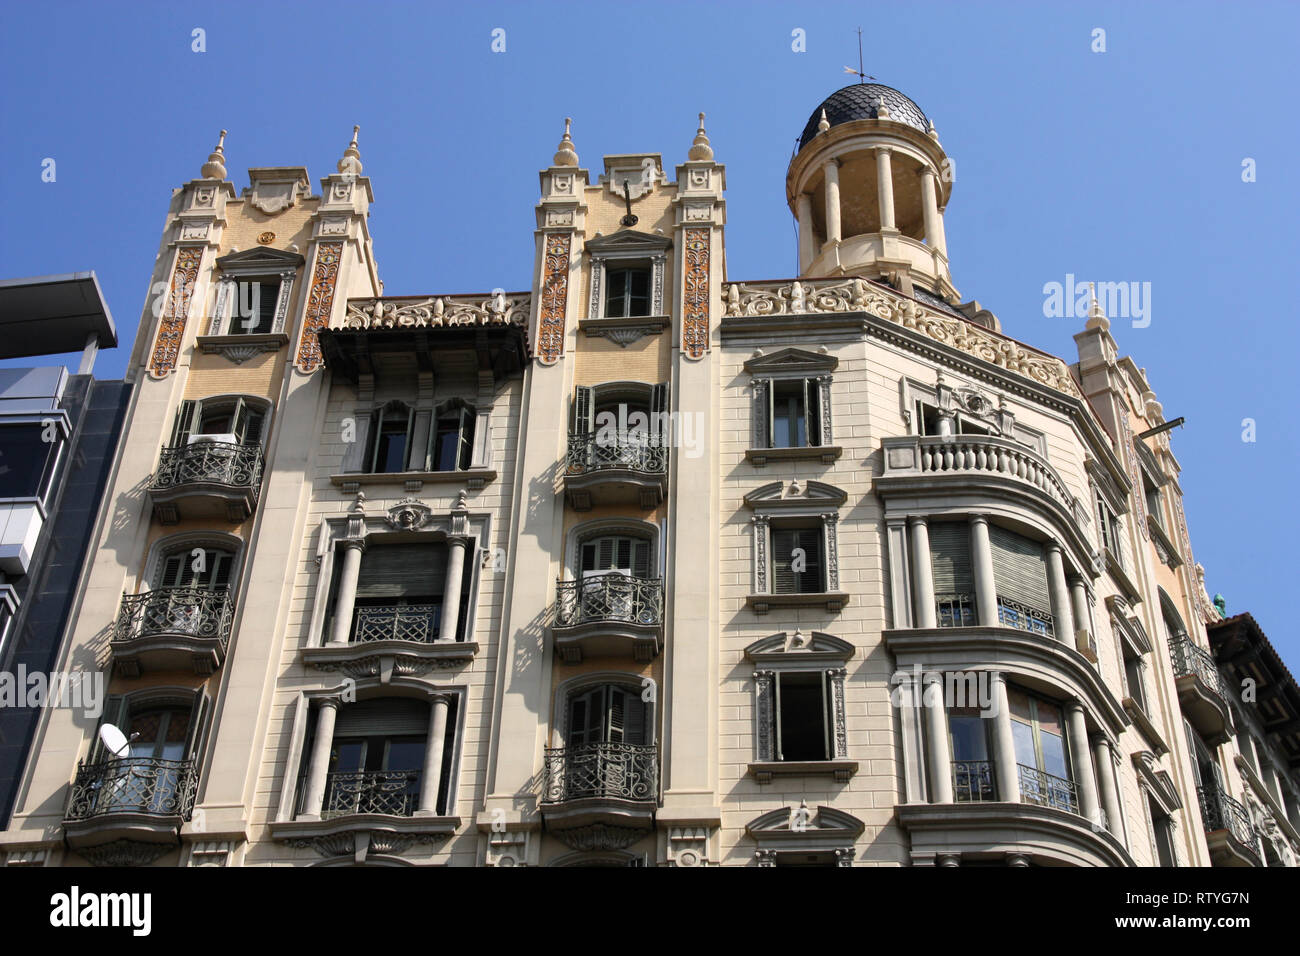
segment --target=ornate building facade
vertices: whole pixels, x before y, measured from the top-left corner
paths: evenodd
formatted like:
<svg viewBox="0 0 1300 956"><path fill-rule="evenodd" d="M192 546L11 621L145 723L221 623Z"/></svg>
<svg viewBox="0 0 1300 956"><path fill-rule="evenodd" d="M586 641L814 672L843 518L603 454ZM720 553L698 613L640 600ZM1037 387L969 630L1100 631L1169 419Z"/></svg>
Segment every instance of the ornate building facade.
<svg viewBox="0 0 1300 956"><path fill-rule="evenodd" d="M1251 633L1226 632L1192 557L1167 425L1148 377L1119 347L1095 298L1071 362L1006 337L996 316L956 290L944 230L952 169L932 122L901 92L866 82L835 92L809 117L785 185L799 228L799 276L736 282L727 275L725 177L703 125L671 173L658 153L606 155L595 175L581 164L569 128L540 180L532 280L527 291L385 296L366 219L373 194L354 139L316 191L303 167L254 168L242 193L229 182L220 143L196 179L175 190L129 374L136 381L125 440L95 532L99 557L82 579L62 659L112 675L102 717L47 710L1 850L8 864L295 865L1295 865L1299 851L1294 738L1296 683ZM1237 666L1272 688L1267 711L1242 697Z"/></svg>

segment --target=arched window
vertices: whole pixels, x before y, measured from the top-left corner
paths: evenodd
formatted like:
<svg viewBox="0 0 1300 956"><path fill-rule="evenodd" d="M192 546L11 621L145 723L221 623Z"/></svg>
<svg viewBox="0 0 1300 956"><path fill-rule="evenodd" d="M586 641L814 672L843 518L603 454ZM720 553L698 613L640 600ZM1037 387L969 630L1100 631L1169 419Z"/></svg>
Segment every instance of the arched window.
<svg viewBox="0 0 1300 956"><path fill-rule="evenodd" d="M234 550L212 546L180 545L166 550L159 562L152 585L153 589L174 588L185 588L209 590L218 590L229 586L235 557Z"/></svg>
<svg viewBox="0 0 1300 956"><path fill-rule="evenodd" d="M642 698L640 687L622 686L610 683L578 689L568 694L565 730L565 745L574 748L605 744L645 745L651 741L653 734L649 726L650 706Z"/></svg>

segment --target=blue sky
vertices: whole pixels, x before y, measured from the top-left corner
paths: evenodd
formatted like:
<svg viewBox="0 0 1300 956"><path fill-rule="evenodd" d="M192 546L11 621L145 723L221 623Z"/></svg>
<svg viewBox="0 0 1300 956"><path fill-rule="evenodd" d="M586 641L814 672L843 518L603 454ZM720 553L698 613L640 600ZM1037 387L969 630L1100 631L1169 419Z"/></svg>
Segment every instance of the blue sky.
<svg viewBox="0 0 1300 956"><path fill-rule="evenodd" d="M145 298L170 189L195 177L222 127L231 179L242 189L250 166L306 165L315 182L334 168L355 124L376 196L370 225L389 295L528 287L538 169L548 164L567 114L583 165L598 170L603 153L661 151L668 166L683 161L702 109L718 160L728 165L727 265L730 279L792 275L795 244L782 184L791 149L813 107L848 79L841 67L857 63L856 27L863 26L867 72L910 95L933 120L957 171L946 223L954 279L965 298L978 298L1014 337L1072 359L1079 319L1044 317L1044 284L1066 278L1151 282L1150 326L1114 322L1120 347L1146 369L1169 418L1188 418L1174 436L1196 557L1233 612L1250 610L1297 670L1300 640L1290 625L1298 434L1291 393L1300 341L1292 300L1296 255L1296 35L1300 33L1300 6L1290 3L817 4L689 3L264 3L6 4L0 23L0 212L0 277L96 270L119 328L122 345L97 363L101 377L121 374ZM42 160L56 160L56 182L41 182ZM193 29L206 30L206 53L191 51ZM1257 182L1241 181L1245 158L1255 159ZM1106 30L1106 53L1092 52L1095 28ZM504 53L490 50L495 28L506 30ZM792 51L794 29L806 31L806 52ZM1255 421L1256 442L1241 440L1246 418Z"/></svg>

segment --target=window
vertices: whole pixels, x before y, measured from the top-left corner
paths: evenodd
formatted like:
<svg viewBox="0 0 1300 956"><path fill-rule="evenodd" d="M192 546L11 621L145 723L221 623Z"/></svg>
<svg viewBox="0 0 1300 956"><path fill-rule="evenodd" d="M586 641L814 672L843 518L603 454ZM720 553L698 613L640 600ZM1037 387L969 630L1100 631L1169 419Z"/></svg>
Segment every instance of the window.
<svg viewBox="0 0 1300 956"><path fill-rule="evenodd" d="M0 498L36 498L44 500L55 471L65 432L57 426L62 423L53 421L49 425L35 421L26 423L10 424L0 427ZM48 440L52 431L55 437L54 441Z"/></svg>
<svg viewBox="0 0 1300 956"><path fill-rule="evenodd" d="M352 644L381 640L402 640L426 643L439 639L447 574L448 548L444 541L415 543L371 544L363 554L357 580L351 634ZM468 592L463 583L472 580L470 549L466 549L466 568L462 578L457 633L446 638L462 640L467 625ZM336 562L336 575L341 572L341 562Z"/></svg>
<svg viewBox="0 0 1300 956"><path fill-rule="evenodd" d="M190 588L208 590L215 590L228 587L234 560L234 552L222 549L196 546L177 549L166 554L159 566L154 588Z"/></svg>
<svg viewBox="0 0 1300 956"><path fill-rule="evenodd" d="M171 448L183 448L200 441L207 441L240 445L261 445L267 411L267 404L237 396L197 400L186 400L181 402L174 425L171 441Z"/></svg>
<svg viewBox="0 0 1300 956"><path fill-rule="evenodd" d="M569 696L565 738L566 747L578 748L608 744L646 745L652 736L649 724L650 709L638 689L613 685L603 685L575 693Z"/></svg>
<svg viewBox="0 0 1300 956"><path fill-rule="evenodd" d="M651 276L649 268L629 268L611 269L607 268L605 273L607 289L605 303L605 318L626 317L641 317L650 315L650 294Z"/></svg>
<svg viewBox="0 0 1300 956"><path fill-rule="evenodd" d="M819 380L814 378L772 380L765 387L768 403L767 417L768 427L764 448L791 448L814 447L824 444L821 432L823 392Z"/></svg>
<svg viewBox="0 0 1300 956"><path fill-rule="evenodd" d="M822 593L827 590L824 574L823 531L820 524L810 524L803 526L773 526L772 531L773 569L773 594L805 594Z"/></svg>
<svg viewBox="0 0 1300 956"><path fill-rule="evenodd" d="M158 565L152 587L142 599L139 623L143 633L176 633L197 636L209 635L221 629L221 620L229 610L229 589L234 559L234 552L216 548L184 546L165 554Z"/></svg>
<svg viewBox="0 0 1300 956"><path fill-rule="evenodd" d="M1173 867L1178 865L1174 839L1174 824L1172 819L1148 792L1146 793L1146 803L1150 821L1154 855L1158 866L1163 867Z"/></svg>
<svg viewBox="0 0 1300 956"><path fill-rule="evenodd" d="M946 433L941 426L942 416L938 407L917 398L914 402L914 413L917 433L922 436L938 436ZM979 422L959 412L955 412L950 417L953 424L946 434L991 436L995 433L987 423Z"/></svg>
<svg viewBox="0 0 1300 956"><path fill-rule="evenodd" d="M618 573L644 579L652 576L651 542L647 539L618 535L605 535L583 541L580 548L580 571L583 578L611 573Z"/></svg>
<svg viewBox="0 0 1300 956"><path fill-rule="evenodd" d="M755 664L755 763L750 769L760 782L768 782L775 773L831 772L843 783L857 766L846 765L847 741L844 695L845 663L854 655L853 645L827 633L780 632L753 642L745 650L745 658ZM828 762L828 767L782 769L774 764L802 763Z"/></svg>
<svg viewBox="0 0 1300 956"><path fill-rule="evenodd" d="M475 433L476 413L467 403L455 400L431 410L418 410L396 399L371 413L367 429L369 437L365 444L366 453L364 471L375 474L398 473L412 471L451 471L468 469L471 465ZM344 461L345 471L362 470L352 467L352 461Z"/></svg>
<svg viewBox="0 0 1300 956"><path fill-rule="evenodd" d="M108 696L100 725L110 724L122 731L128 742L127 755L119 757L109 752L97 733L89 764L105 768L90 785L95 790L88 815L127 812L188 817L193 794L193 761L201 750L201 735L208 702L202 690L177 696L156 696L156 691L140 696Z"/></svg>
<svg viewBox="0 0 1300 956"><path fill-rule="evenodd" d="M752 358L744 363L744 370L752 375L753 401L753 429L747 458L758 467L765 466L769 458L796 458L820 459L828 465L839 456L840 449L833 444L831 405L832 371L838 366L838 359L832 355L788 348ZM795 449L821 449L802 455ZM765 450L784 450L775 454L759 454Z"/></svg>
<svg viewBox="0 0 1300 956"><path fill-rule="evenodd" d="M972 626L977 623L969 527L968 522L937 522L929 525L929 535L934 594L936 603L936 620L939 627L955 627Z"/></svg>
<svg viewBox="0 0 1300 956"><path fill-rule="evenodd" d="M435 432L429 471L448 471L469 469L471 461L474 435L475 417L473 410L463 403L456 403L440 412L435 422Z"/></svg>
<svg viewBox="0 0 1300 956"><path fill-rule="evenodd" d="M1058 705L1015 688L1008 688L1015 756L1020 769L1020 787L1022 798L1028 802L1078 813L1074 785L1070 780L1063 716Z"/></svg>
<svg viewBox="0 0 1300 956"><path fill-rule="evenodd" d="M1001 624L1049 636L1054 635L1054 622L1051 614L1045 551L1041 543L992 524L989 528L996 590L998 599L998 619Z"/></svg>
<svg viewBox="0 0 1300 956"><path fill-rule="evenodd" d="M1128 695L1142 712L1150 714L1150 710L1148 706L1144 675L1145 665L1141 656L1129 654L1126 648L1124 659L1124 677Z"/></svg>
<svg viewBox="0 0 1300 956"><path fill-rule="evenodd" d="M1146 507L1148 514L1159 524L1163 525L1163 514L1161 506L1161 494L1160 489L1144 476L1143 483L1143 488Z"/></svg>
<svg viewBox="0 0 1300 956"><path fill-rule="evenodd" d="M833 751L830 739L832 726L830 677L825 671L810 672L777 672L774 681L775 703L775 759L779 761L815 761L832 759Z"/></svg>
<svg viewBox="0 0 1300 956"><path fill-rule="evenodd" d="M953 708L948 708L949 735L953 764L954 799L958 802L972 802L996 800L995 794L989 744L989 721L981 717L979 708Z"/></svg>
<svg viewBox="0 0 1300 956"><path fill-rule="evenodd" d="M1095 494L1100 543L1105 552L1110 555L1119 567L1123 568L1122 527L1119 517L1099 492Z"/></svg>
<svg viewBox="0 0 1300 956"><path fill-rule="evenodd" d="M242 280L235 283L235 290L227 335L266 334L275 330L275 319L281 288L281 281L278 277L253 280Z"/></svg>

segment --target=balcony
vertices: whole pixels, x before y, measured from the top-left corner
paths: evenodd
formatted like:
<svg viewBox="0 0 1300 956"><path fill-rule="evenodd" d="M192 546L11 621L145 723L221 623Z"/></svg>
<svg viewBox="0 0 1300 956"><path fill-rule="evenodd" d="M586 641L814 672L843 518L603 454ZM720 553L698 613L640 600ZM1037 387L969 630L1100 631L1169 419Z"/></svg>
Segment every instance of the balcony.
<svg viewBox="0 0 1300 956"><path fill-rule="evenodd" d="M136 757L128 757L78 765L64 815L65 838L70 847L97 865L150 862L178 845L181 825L190 819L196 797L198 774L194 761Z"/></svg>
<svg viewBox="0 0 1300 956"><path fill-rule="evenodd" d="M110 646L115 670L120 676L137 677L144 671L191 670L202 675L212 674L223 663L226 654L233 615L233 601L227 588L211 590L197 588L170 587L123 597L118 616L114 624Z"/></svg>
<svg viewBox="0 0 1300 956"><path fill-rule="evenodd" d="M656 435L619 435L612 439L599 434L571 434L569 434L564 476L566 499L576 511L586 511L597 505L621 505L635 503L646 509L657 506L666 494L668 449L665 437Z"/></svg>
<svg viewBox="0 0 1300 956"><path fill-rule="evenodd" d="M992 765L990 761L954 761L952 765L953 783L953 798L955 802L963 803L972 802L989 802L997 799L994 781Z"/></svg>
<svg viewBox="0 0 1300 956"><path fill-rule="evenodd" d="M1170 639L1170 653L1180 702L1185 716L1212 747L1228 741L1232 727L1229 706L1230 694L1223 681L1213 657L1184 634L1177 634Z"/></svg>
<svg viewBox="0 0 1300 956"><path fill-rule="evenodd" d="M1051 614L998 595L998 620L1001 625L1027 631L1051 638L1055 636L1053 618Z"/></svg>
<svg viewBox="0 0 1300 956"><path fill-rule="evenodd" d="M352 643L362 643L391 640L427 643L437 640L442 606L434 603L417 605L364 606L355 608Z"/></svg>
<svg viewBox="0 0 1300 956"><path fill-rule="evenodd" d="M424 673L434 668L455 666L472 661L479 648L478 643L461 639L469 625L463 612L459 617L457 639L442 639L441 632L443 606L442 603L363 605L354 608L349 642L304 648L303 654L304 663L321 670L345 672L352 676L373 676L383 673L390 661L403 673Z"/></svg>
<svg viewBox="0 0 1300 956"><path fill-rule="evenodd" d="M233 522L242 522L253 512L260 492L264 455L261 445L204 440L179 447L163 448L157 470L150 479L147 491L157 519L164 524L173 524L183 519L222 517Z"/></svg>
<svg viewBox="0 0 1300 956"><path fill-rule="evenodd" d="M1213 866L1263 866L1258 853L1254 830L1245 807L1216 784L1208 787L1202 786L1197 789L1203 823L1206 833Z"/></svg>
<svg viewBox="0 0 1300 956"><path fill-rule="evenodd" d="M1051 807L1075 814L1080 813L1075 784L1071 781L1019 763L1018 767L1020 795L1023 801L1040 806Z"/></svg>
<svg viewBox="0 0 1300 956"><path fill-rule="evenodd" d="M321 813L322 821L357 814L381 814L405 817L413 816L418 807L421 771L361 771L357 772L332 772L327 775L327 785Z"/></svg>
<svg viewBox="0 0 1300 956"><path fill-rule="evenodd" d="M651 832L658 799L658 763L656 746L615 743L602 743L568 748L548 748L545 752L545 773L540 808L546 829L574 849L623 849Z"/></svg>
<svg viewBox="0 0 1300 956"><path fill-rule="evenodd" d="M626 655L629 650L636 661L648 661L659 653L662 636L663 602L663 579L638 578L615 571L574 580L557 582L557 595L552 631L557 651L567 663L579 663L585 655L606 656Z"/></svg>

